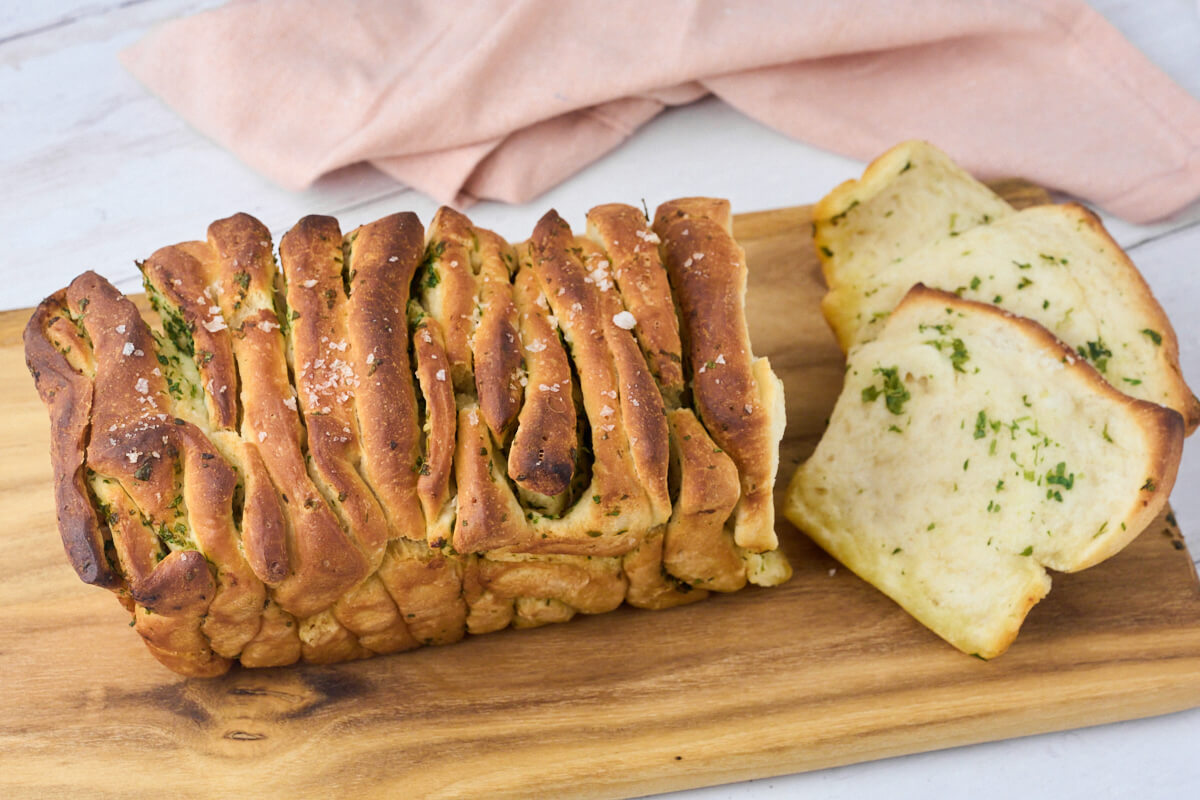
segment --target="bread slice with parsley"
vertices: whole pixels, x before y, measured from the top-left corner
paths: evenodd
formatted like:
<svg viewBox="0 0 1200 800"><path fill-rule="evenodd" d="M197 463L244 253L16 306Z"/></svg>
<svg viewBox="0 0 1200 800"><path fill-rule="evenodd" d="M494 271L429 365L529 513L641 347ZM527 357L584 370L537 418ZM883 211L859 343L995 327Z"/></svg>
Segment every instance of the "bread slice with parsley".
<svg viewBox="0 0 1200 800"><path fill-rule="evenodd" d="M822 309L844 350L875 337L889 314L911 286L918 282L968 298L990 303L1038 321L1094 365L1104 378L1126 394L1173 408L1183 414L1189 435L1200 423L1200 403L1182 378L1177 338L1166 315L1137 269L1092 213L1077 204L1035 206L965 230L955 236L938 236L913 252L858 270L853 278L837 283L822 300ZM926 186L927 198L912 195L911 202L940 202Z"/></svg>
<svg viewBox="0 0 1200 800"><path fill-rule="evenodd" d="M897 145L870 163L860 179L843 182L813 208L813 236L826 282L832 289L871 274L881 264L890 263L935 240L954 237L971 228L1016 213L1008 203L952 161L949 156L925 141L911 140Z"/></svg>
<svg viewBox="0 0 1200 800"><path fill-rule="evenodd" d="M788 489L784 514L822 547L958 649L989 659L1005 651L1028 612L1051 588L1047 569L1071 572L1093 565L1120 551L1160 512L1173 486L1182 448L1184 424L1178 412L1119 393L1085 360L1040 325L997 308L917 285L906 294L875 339L850 352L844 385L827 430L812 457L797 471Z"/></svg>

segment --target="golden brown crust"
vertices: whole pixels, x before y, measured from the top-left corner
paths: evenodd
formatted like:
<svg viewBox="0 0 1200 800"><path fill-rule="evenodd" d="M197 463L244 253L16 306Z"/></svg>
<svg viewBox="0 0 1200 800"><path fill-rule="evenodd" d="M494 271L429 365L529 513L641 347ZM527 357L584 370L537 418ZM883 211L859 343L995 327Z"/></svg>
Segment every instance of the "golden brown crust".
<svg viewBox="0 0 1200 800"><path fill-rule="evenodd" d="M243 552L255 575L267 585L274 586L280 583L290 572L287 544L287 531L282 500L277 493L257 447L250 443L243 443L241 460L244 491L242 530Z"/></svg>
<svg viewBox="0 0 1200 800"><path fill-rule="evenodd" d="M425 451L411 467L417 475L417 492L425 514L428 540L432 547L441 547L449 536L448 505L451 498L451 472L454 458L456 437L456 404L444 342L437 320L423 315L415 324L412 333L417 375L424 402L425 416Z"/></svg>
<svg viewBox="0 0 1200 800"><path fill-rule="evenodd" d="M92 381L74 369L65 356L53 343L48 329L54 325L75 329L66 309L66 290L61 290L39 304L26 327L23 336L27 365L34 379L37 390L50 415L51 423L51 461L54 472L56 512L60 533L67 556L80 579L87 583L114 589L123 584L121 577L105 555L105 530L90 499L84 476L84 458L92 401ZM74 349L91 348L76 333L74 344L63 344Z"/></svg>
<svg viewBox="0 0 1200 800"><path fill-rule="evenodd" d="M410 285L424 252L422 225L413 213L395 214L354 230L345 238L350 294L347 310L347 336L350 346L348 357L357 376L356 403L363 454L362 470L388 517L394 536L423 540L426 536L425 518L417 495L417 471L412 468L421 454L421 434L409 347L408 305Z"/></svg>
<svg viewBox="0 0 1200 800"><path fill-rule="evenodd" d="M616 292L601 283L597 283L597 309L605 342L608 347L619 383L619 402L632 462L655 519L664 520L671 515L671 502L667 485L669 451L668 436L663 395L657 387L631 331L617 324L626 310ZM583 254L584 269L595 275L596 262L604 260L604 253L590 241L577 239L577 245Z"/></svg>
<svg viewBox="0 0 1200 800"><path fill-rule="evenodd" d="M422 274L418 276L423 304L428 312L437 322L442 332L453 386L458 391L469 391L474 383L471 343L477 320L476 300L477 296L476 280L472 268L471 254L475 243L475 234L470 222L464 215L447 207L441 207L435 214L427 230L426 266Z"/></svg>
<svg viewBox="0 0 1200 800"><path fill-rule="evenodd" d="M176 672L195 677L214 677L227 671L233 662L214 653L201 629L204 612L210 603L214 589L212 578L201 555L195 551L179 551L166 556L134 593L138 604L135 615L135 628L151 652L163 665Z"/></svg>
<svg viewBox="0 0 1200 800"><path fill-rule="evenodd" d="M663 559L663 530L657 530L650 533L638 546L622 557L622 568L629 583L625 599L629 604L640 608L663 609L691 603L705 599L708 595L707 590L695 588L686 583L671 579L664 568Z"/></svg>
<svg viewBox="0 0 1200 800"><path fill-rule="evenodd" d="M369 574L369 563L345 532L307 472L301 444L304 435L288 371L286 346L273 305L274 266L269 239L255 238L266 233L242 215L210 225L210 240L219 256L220 279L226 290L219 294L223 311L229 311L228 319L235 320L233 347L241 378L242 438L256 445L285 510L290 574L275 586L275 600L288 612L303 619L325 609Z"/></svg>
<svg viewBox="0 0 1200 800"><path fill-rule="evenodd" d="M266 226L243 213L212 223L206 240L159 249L142 267L163 327L152 331L116 289L91 273L42 305L27 331L28 358L51 413L62 417L54 466L64 494L64 540L83 577L114 586L154 655L172 669L190 675L219 675L237 658L246 666L335 662L461 639L465 633L545 624L609 610L626 599L656 608L694 601L706 594L664 574L663 539L671 513L667 411L656 377L678 404L683 382L670 376L670 320L665 316L640 344L602 247L549 214L520 249L445 208L433 222L427 246L415 215L395 215L342 236L335 219L307 216L283 238L277 268ZM639 222L641 247L622 252L624 276L648 320L673 306L664 278L638 273L656 262L651 233Z"/></svg>
<svg viewBox="0 0 1200 800"><path fill-rule="evenodd" d="M408 630L423 644L448 644L459 640L465 635L467 608L463 596L463 560L449 557L418 542L399 541L391 544L378 573L403 615Z"/></svg>
<svg viewBox="0 0 1200 800"><path fill-rule="evenodd" d="M636 460L631 454L631 437L644 437L645 452L654 452L659 446L652 433L657 425L663 425L661 399L651 402L644 381L640 387L622 380L634 370L628 361L629 347L622 347L619 339L604 337L613 320L605 318L605 304L593 284L589 284L570 228L552 211L538 222L531 240L534 273L565 338L578 374L579 389L592 433L593 475L594 495L601 498L591 505L602 507L618 524L599 522L589 538L600 540L609 535L622 536L631 531L646 531L664 522L667 515L659 502L665 490L666 466L665 452L661 464L661 482L656 480L648 464L640 476ZM637 350L630 336L627 343Z"/></svg>
<svg viewBox="0 0 1200 800"><path fill-rule="evenodd" d="M737 469L732 460L711 439L692 411L679 409L670 413L671 442L679 472L679 490L673 513L665 531L662 557L663 565L671 575L683 582L701 588L725 592L738 590L746 584L746 568L737 551L731 532L726 528L740 495Z"/></svg>
<svg viewBox="0 0 1200 800"><path fill-rule="evenodd" d="M184 350L186 355L192 355L199 374L199 389L203 392L209 425L217 429L236 430L238 419L238 383L230 336L210 282L208 248L200 243L161 248L140 265L146 282L151 289L153 303L165 320L176 314L186 327L192 344Z"/></svg>
<svg viewBox="0 0 1200 800"><path fill-rule="evenodd" d="M548 303L542 293L532 268L527 247L520 254L521 265L514 279L514 298L519 314L521 339L527 371L524 402L509 455L508 475L522 489L545 496L556 496L566 492L574 475L576 456L576 412L570 389L572 381L569 361L555 325L551 323Z"/></svg>
<svg viewBox="0 0 1200 800"><path fill-rule="evenodd" d="M468 622L471 632L481 632L502 619L518 627L531 627L548 622L565 621L576 613L604 613L617 607L624 600L627 584L618 559L576 558L561 557L552 561L533 557L502 561L480 557L468 561L464 581L465 594L470 611Z"/></svg>
<svg viewBox="0 0 1200 800"><path fill-rule="evenodd" d="M268 601L262 612L262 620L258 634L242 650L238 658L245 668L283 666L294 663L301 658L301 647L298 624L294 617L283 610L274 601Z"/></svg>
<svg viewBox="0 0 1200 800"><path fill-rule="evenodd" d="M91 273L76 280L68 290L68 299L91 310L82 322L95 352L97 369L94 383L93 434L88 446L88 463L94 474L92 487L100 501L109 503L115 549L130 580L130 594L139 607L136 625L153 652L168 666L201 674L223 671L230 662L213 655L235 656L257 632L265 590L239 552L233 517L234 473L196 427L169 414L171 401L151 333L133 305L106 282Z"/></svg>
<svg viewBox="0 0 1200 800"><path fill-rule="evenodd" d="M504 480L501 468L497 466L492 439L478 406L472 405L459 411L457 444L454 467L458 493L453 545L458 552L475 553L522 545L531 537L523 509Z"/></svg>
<svg viewBox="0 0 1200 800"><path fill-rule="evenodd" d="M336 220L330 217L306 217L281 240L280 259L288 286L287 301L294 317L289 332L298 400L307 428L307 448L315 476L319 477L326 501L341 519L344 527L363 553L372 573L381 561L389 536L383 511L355 467L361 457L355 401L360 380L348 351L346 323L346 300L343 289L342 237Z"/></svg>
<svg viewBox="0 0 1200 800"><path fill-rule="evenodd" d="M510 245L490 230L474 229L478 245L480 321L473 337L473 353L476 391L482 416L497 441L505 441L511 426L520 410L523 391L521 384L522 350L517 331L518 322L510 271L516 268L515 253Z"/></svg>
<svg viewBox="0 0 1200 800"><path fill-rule="evenodd" d="M681 316L695 408L714 441L729 454L738 468L742 489L735 535L738 544L756 550L774 549L775 543L772 490L778 443L774 436L773 410L762 401L763 388L757 383L743 306L747 273L744 253L731 234L731 217L727 202L703 198L688 198L664 204L656 211L655 231L662 240L664 258Z"/></svg>
<svg viewBox="0 0 1200 800"><path fill-rule="evenodd" d="M619 290L624 306L636 320L635 333L642 351L669 407L677 407L684 388L680 332L666 272L658 250L659 238L651 229L644 214L632 206L621 204L608 204L595 207L587 213L587 231L589 236L606 251L608 264L596 264L599 271L593 275L599 284L608 279L609 270Z"/></svg>
<svg viewBox="0 0 1200 800"><path fill-rule="evenodd" d="M380 580L373 574L381 563L389 538L386 517L370 488L365 484L356 467L361 458L355 400L360 381L348 351L343 240L337 222L333 218L312 216L302 219L281 241L280 258L288 287L287 300L293 316L289 334L299 403L307 425L307 447L311 475L345 530L367 560L368 578L341 596L333 606L333 618L356 637L358 646L376 653L389 653L418 646ZM331 652L344 653L350 639L331 635L332 626L321 625L328 636L311 640L310 647L332 648ZM331 657L323 651L320 659Z"/></svg>

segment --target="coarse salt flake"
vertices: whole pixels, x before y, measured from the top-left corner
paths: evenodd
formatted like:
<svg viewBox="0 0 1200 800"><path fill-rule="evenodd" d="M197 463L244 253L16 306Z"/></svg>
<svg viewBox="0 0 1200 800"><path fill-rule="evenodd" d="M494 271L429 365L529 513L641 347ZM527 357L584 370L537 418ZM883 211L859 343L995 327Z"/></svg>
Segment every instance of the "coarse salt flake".
<svg viewBox="0 0 1200 800"><path fill-rule="evenodd" d="M135 389L138 393L143 394L148 394L148 383L147 379L143 378L139 378L135 384Z"/></svg>
<svg viewBox="0 0 1200 800"><path fill-rule="evenodd" d="M638 238L648 243L657 244L661 242L660 238L654 232L643 230L639 230L634 233Z"/></svg>
<svg viewBox="0 0 1200 800"><path fill-rule="evenodd" d="M614 315L612 319L614 325L625 330L632 330L637 324L636 318L629 311L625 310Z"/></svg>
<svg viewBox="0 0 1200 800"><path fill-rule="evenodd" d="M122 354L125 356L129 356L134 352L135 348L132 342L126 342L122 349Z"/></svg>

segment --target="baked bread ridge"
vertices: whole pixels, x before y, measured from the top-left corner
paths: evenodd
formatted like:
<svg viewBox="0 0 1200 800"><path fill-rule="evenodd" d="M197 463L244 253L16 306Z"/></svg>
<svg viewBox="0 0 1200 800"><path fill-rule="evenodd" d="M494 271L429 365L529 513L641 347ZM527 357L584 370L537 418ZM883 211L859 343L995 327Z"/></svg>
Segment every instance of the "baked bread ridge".
<svg viewBox="0 0 1200 800"><path fill-rule="evenodd" d="M737 545L752 553L774 550L777 546L772 491L778 466L778 447L784 430L783 387L766 359L753 357L744 309L747 270L744 252L732 236L732 217L728 201L705 198L686 198L662 204L655 212L654 230L661 241L663 258L678 305L685 346L685 364L697 413L718 446L729 453L738 468L742 489L735 511L734 537Z"/></svg>
<svg viewBox="0 0 1200 800"><path fill-rule="evenodd" d="M816 452L796 473L788 487L784 514L842 563L886 594L941 637L964 652L991 659L1008 648L1029 610L1050 590L1046 569L1076 572L1122 550L1161 511L1175 481L1185 428L1178 412L1119 393L1088 363L1036 322L918 284L903 298L876 339L850 351L845 385Z"/></svg>
<svg viewBox="0 0 1200 800"><path fill-rule="evenodd" d="M852 275L839 275L822 301L822 310L844 350L873 337L896 303L915 282L954 292L964 297L989 302L1040 322L1093 363L1107 379L1126 394L1173 408L1183 414L1189 436L1200 424L1200 403L1183 379L1175 330L1138 270L1093 213L1075 203L1030 207L948 235L937 234L922 245L892 258L869 265L858 262ZM944 204L945 200L932 186L901 187L895 175L880 186L885 193L905 193L911 205ZM860 241L872 236L863 231Z"/></svg>
<svg viewBox="0 0 1200 800"><path fill-rule="evenodd" d="M247 667L340 661L460 640L464 635L568 620L578 613L602 613L623 603L662 609L753 583L775 586L791 574L773 540L750 549L735 541L745 480L691 405L673 293L650 221L633 207L609 204L589 213L590 234L577 235L551 211L528 242L514 246L450 209L441 209L427 234L412 214L395 214L344 234L333 217L305 217L282 238L276 260L266 226L245 213L212 223L206 239L162 248L140 265L159 326L152 329L129 300L92 272L39 305L24 334L28 364L55 424L52 452L60 526L68 556L83 580L112 589L135 617L135 627L159 662L184 675L213 676L238 662ZM737 453L757 472L749 485L770 495L782 397L764 359L748 365L764 425ZM729 233L727 203L724 228L709 252L729 254L744 287L744 259Z"/></svg>

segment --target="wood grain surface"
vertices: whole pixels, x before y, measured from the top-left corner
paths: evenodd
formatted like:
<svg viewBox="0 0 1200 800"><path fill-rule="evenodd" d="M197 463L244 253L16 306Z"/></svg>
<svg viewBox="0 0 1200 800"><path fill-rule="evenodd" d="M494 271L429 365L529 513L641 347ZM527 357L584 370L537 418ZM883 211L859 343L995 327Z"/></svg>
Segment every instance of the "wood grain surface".
<svg viewBox="0 0 1200 800"><path fill-rule="evenodd" d="M781 520L779 534L796 570L792 581L776 589L751 589L670 611L619 610L557 626L473 637L462 643L348 664L234 671L216 680L183 679L157 665L128 626L128 616L107 593L79 583L62 553L53 515L46 416L25 370L18 336L29 312L0 313L0 507L4 519L0 573L0 796L11 797L418 797L625 796L775 775L945 747L1166 713L1200 705L1200 584L1177 527L1161 518L1120 555L1078 575L1056 575L1050 596L1034 609L1014 647L992 663L963 657ZM823 288L809 238L809 210L805 207L738 216L735 229L750 259L749 316L756 353L768 355L785 383L788 411L779 485L814 447L840 388L843 361L817 307ZM1029 203L1038 193L1006 183L1005 194Z"/></svg>

